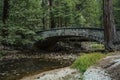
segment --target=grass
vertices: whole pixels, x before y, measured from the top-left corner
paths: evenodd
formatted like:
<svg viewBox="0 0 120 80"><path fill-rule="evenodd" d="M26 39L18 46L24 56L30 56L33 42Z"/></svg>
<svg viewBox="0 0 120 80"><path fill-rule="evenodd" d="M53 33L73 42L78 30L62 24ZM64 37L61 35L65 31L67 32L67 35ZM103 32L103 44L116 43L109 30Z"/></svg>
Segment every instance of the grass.
<svg viewBox="0 0 120 80"><path fill-rule="evenodd" d="M103 44L99 44L94 42L94 43L91 44L91 48L97 50L95 49L100 49L101 50L105 49Z"/></svg>
<svg viewBox="0 0 120 80"><path fill-rule="evenodd" d="M100 53L92 53L90 54L85 54L81 56L73 63L71 67L74 68L76 68L80 70L80 72L84 73L86 70L86 69L95 64L102 58L103 58L107 55Z"/></svg>
<svg viewBox="0 0 120 80"><path fill-rule="evenodd" d="M94 44L93 43L92 48L99 49L104 49L104 45L102 44Z"/></svg>

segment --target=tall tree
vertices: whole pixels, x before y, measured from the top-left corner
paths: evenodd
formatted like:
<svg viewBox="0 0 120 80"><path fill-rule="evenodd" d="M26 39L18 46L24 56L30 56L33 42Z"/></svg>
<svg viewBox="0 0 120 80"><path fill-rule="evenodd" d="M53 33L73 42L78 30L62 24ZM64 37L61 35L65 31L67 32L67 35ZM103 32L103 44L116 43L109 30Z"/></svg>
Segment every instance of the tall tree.
<svg viewBox="0 0 120 80"><path fill-rule="evenodd" d="M42 2L41 6L43 10L42 13L43 13L42 22L43 26L43 30L45 30L45 9L44 11L45 7L45 0L42 0Z"/></svg>
<svg viewBox="0 0 120 80"><path fill-rule="evenodd" d="M114 44L113 43L116 39L116 30L115 26L114 21L112 10L113 6L112 5L112 0L103 0L103 5L104 11L103 9L104 21L104 29L105 43L105 48L108 50L114 50Z"/></svg>
<svg viewBox="0 0 120 80"><path fill-rule="evenodd" d="M5 25L8 18L9 8L9 0L4 0L4 4L3 11L3 15L2 20Z"/></svg>
<svg viewBox="0 0 120 80"><path fill-rule="evenodd" d="M9 15L9 0L4 0L3 3L3 12L2 21L4 25L3 25L2 30L1 33L2 31L2 36L5 38L8 34L7 23Z"/></svg>
<svg viewBox="0 0 120 80"><path fill-rule="evenodd" d="M53 0L49 0L49 7L50 19L50 28L54 28L55 26L53 14L52 8L53 4Z"/></svg>

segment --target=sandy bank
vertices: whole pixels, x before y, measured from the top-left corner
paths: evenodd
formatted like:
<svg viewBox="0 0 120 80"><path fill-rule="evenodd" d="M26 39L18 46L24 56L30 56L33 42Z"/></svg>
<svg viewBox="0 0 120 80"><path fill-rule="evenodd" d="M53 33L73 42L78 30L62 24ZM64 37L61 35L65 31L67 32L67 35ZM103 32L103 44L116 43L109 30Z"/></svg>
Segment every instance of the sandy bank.
<svg viewBox="0 0 120 80"><path fill-rule="evenodd" d="M69 68L70 67L66 67L66 68L57 69L50 71L46 71L48 72L41 73L37 75L26 77L20 80L80 80L80 75L81 75L78 70Z"/></svg>

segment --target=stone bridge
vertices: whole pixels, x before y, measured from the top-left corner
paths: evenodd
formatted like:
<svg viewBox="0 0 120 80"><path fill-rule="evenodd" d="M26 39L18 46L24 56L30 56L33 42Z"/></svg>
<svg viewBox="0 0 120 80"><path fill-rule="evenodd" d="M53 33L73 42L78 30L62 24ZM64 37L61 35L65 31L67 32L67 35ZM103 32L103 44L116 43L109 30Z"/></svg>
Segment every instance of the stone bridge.
<svg viewBox="0 0 120 80"><path fill-rule="evenodd" d="M64 41L64 40L69 38L71 41L77 40L82 42L83 41L93 41L98 42L104 44L104 29L96 28L57 28L59 29L54 29L42 31L37 32L37 34L43 38L43 40L37 41L34 45L39 48L42 49L47 49L51 47L59 41ZM117 39L116 41L120 43L120 29L117 29Z"/></svg>

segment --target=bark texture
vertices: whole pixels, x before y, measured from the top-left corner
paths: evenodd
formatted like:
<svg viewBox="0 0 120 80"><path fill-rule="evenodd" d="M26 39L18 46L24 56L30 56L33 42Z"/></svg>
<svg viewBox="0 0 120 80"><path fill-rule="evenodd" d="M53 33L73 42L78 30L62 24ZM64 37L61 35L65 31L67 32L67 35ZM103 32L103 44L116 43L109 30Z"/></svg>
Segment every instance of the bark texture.
<svg viewBox="0 0 120 80"><path fill-rule="evenodd" d="M104 19L103 17L104 23L104 32L105 44L105 48L110 51L110 50L114 50L115 48L114 44L113 43L115 42L116 38L116 30L114 22L114 19L112 11L113 6L112 5L112 0L103 0L103 9L104 7L103 13L104 17L103 15Z"/></svg>

